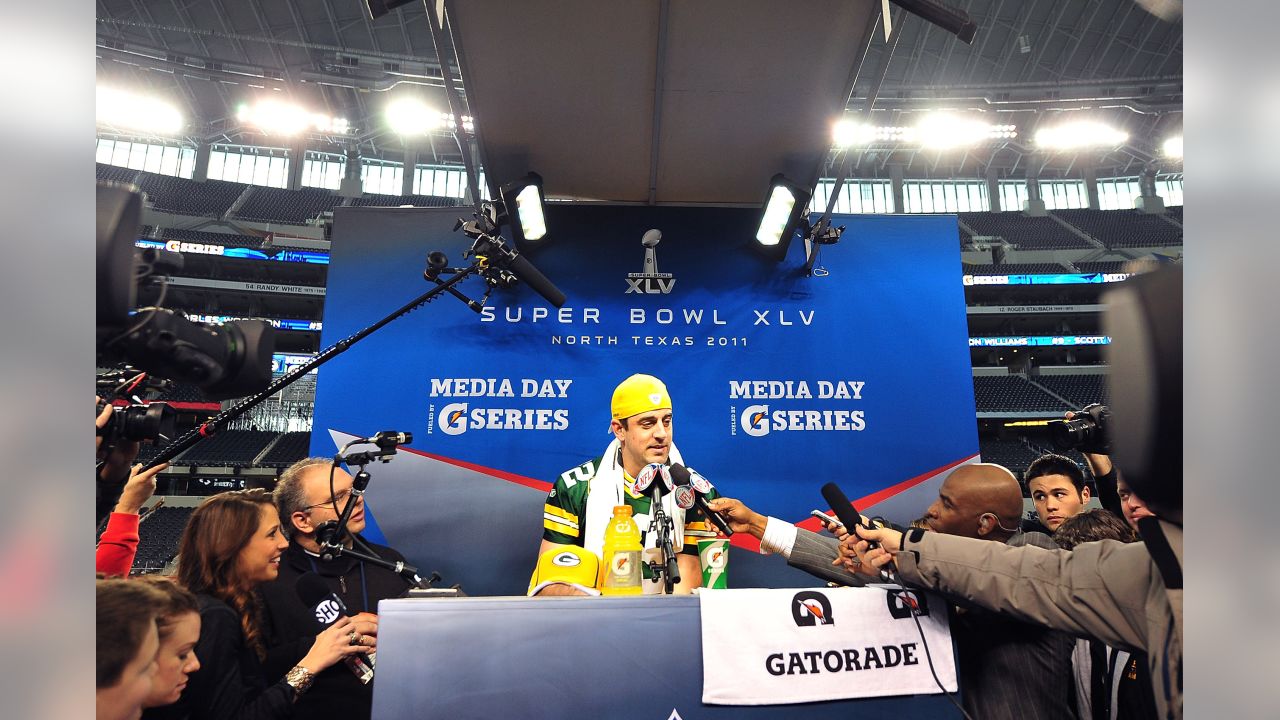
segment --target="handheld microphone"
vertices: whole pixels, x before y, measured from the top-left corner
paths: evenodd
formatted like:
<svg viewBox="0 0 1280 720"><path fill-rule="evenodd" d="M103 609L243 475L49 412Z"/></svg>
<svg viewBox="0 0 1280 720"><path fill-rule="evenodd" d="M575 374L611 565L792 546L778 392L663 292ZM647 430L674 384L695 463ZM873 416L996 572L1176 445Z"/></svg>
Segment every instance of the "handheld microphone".
<svg viewBox="0 0 1280 720"><path fill-rule="evenodd" d="M301 601L311 612L322 631L333 624L342 616L351 614L342 599L329 588L321 576L314 572L308 572L301 575L295 583L295 589ZM366 684L372 680L374 672L375 654L359 654L345 657L343 661L362 683Z"/></svg>
<svg viewBox="0 0 1280 720"><path fill-rule="evenodd" d="M697 473L678 463L672 466L670 472L676 487L690 487L694 492L694 501L713 524L726 536L733 536L733 531L722 517L708 506L704 495L714 489L708 480Z"/></svg>
<svg viewBox="0 0 1280 720"><path fill-rule="evenodd" d="M639 472L633 486L633 491L640 495L650 495L656 499L661 498L662 495L671 491L673 487L672 474L668 467L659 463L649 463Z"/></svg>
<svg viewBox="0 0 1280 720"><path fill-rule="evenodd" d="M835 483L829 482L820 489L824 499L831 505L832 510L850 533L854 533L855 526L861 526L867 529L872 528L862 522L861 515ZM881 568L879 572L881 579L887 582L897 583L898 581L895 573L887 568ZM879 547L878 543L871 542L870 547Z"/></svg>

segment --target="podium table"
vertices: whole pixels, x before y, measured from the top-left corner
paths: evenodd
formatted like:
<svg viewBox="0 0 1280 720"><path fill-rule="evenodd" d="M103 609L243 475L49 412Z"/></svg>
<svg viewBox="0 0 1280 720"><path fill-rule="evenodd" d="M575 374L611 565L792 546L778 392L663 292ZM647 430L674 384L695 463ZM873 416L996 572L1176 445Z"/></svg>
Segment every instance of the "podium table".
<svg viewBox="0 0 1280 720"><path fill-rule="evenodd" d="M941 694L763 706L714 706L701 703L703 664L698 596L632 596L544 598L511 597L383 600L378 607L380 621L372 719L397 720L404 718L521 718L650 718L657 720L716 718L819 718L848 717L941 718L960 717L955 707Z"/></svg>

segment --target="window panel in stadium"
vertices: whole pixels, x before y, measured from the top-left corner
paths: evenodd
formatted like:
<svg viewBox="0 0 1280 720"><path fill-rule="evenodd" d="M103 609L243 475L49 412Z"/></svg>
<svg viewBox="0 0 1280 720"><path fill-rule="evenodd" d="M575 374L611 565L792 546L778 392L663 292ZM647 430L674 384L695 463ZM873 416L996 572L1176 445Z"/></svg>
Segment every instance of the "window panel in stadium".
<svg viewBox="0 0 1280 720"><path fill-rule="evenodd" d="M362 188L364 192L391 195L402 195L403 164L398 163L366 161L362 162Z"/></svg>
<svg viewBox="0 0 1280 720"><path fill-rule="evenodd" d="M258 148L231 146L214 146L211 150L207 179L281 188L287 187L288 161L284 155L285 151L277 148ZM272 172L273 162L280 170Z"/></svg>
<svg viewBox="0 0 1280 720"><path fill-rule="evenodd" d="M985 182L977 180L928 181L918 180L905 180L904 185L904 201L907 213L946 213L990 210L990 204Z"/></svg>
<svg viewBox="0 0 1280 720"><path fill-rule="evenodd" d="M1156 187L1157 195L1162 197L1166 206L1183 206L1183 178L1181 173L1173 175L1161 176L1157 176Z"/></svg>
<svg viewBox="0 0 1280 720"><path fill-rule="evenodd" d="M335 190L339 189L342 178L345 172L345 165L346 159L344 155L308 151L304 157L303 172L301 185L305 187L315 187Z"/></svg>
<svg viewBox="0 0 1280 720"><path fill-rule="evenodd" d="M894 213L890 180L859 180L845 182L842 186L833 212L848 214L871 213ZM825 212L835 180L827 178L819 180L815 188L810 207L811 212Z"/></svg>
<svg viewBox="0 0 1280 720"><path fill-rule="evenodd" d="M105 138L97 138L95 156L97 163L109 164L152 173L190 178L194 167L194 149L172 145L135 142Z"/></svg>

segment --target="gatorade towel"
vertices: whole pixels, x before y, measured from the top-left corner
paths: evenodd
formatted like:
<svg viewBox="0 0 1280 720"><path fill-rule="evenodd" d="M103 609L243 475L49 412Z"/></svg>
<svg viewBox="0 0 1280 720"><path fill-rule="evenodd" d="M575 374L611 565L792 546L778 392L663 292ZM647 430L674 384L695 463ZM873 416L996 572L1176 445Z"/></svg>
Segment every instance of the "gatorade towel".
<svg viewBox="0 0 1280 720"><path fill-rule="evenodd" d="M729 541L725 539L712 539L710 540L699 540L698 545L700 562L702 569L702 587L713 589L727 589L727 569L729 550Z"/></svg>

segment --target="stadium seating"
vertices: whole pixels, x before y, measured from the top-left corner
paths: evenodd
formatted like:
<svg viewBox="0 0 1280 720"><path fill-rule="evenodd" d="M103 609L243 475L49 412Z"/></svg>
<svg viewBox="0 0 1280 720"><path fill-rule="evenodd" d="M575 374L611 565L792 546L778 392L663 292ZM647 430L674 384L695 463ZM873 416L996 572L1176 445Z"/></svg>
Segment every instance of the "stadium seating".
<svg viewBox="0 0 1280 720"><path fill-rule="evenodd" d="M304 188L294 191L265 187L254 187L251 194L233 216L241 219L268 222L295 224L305 224L322 213L331 210L342 202L343 198L332 191L321 188Z"/></svg>
<svg viewBox="0 0 1280 720"><path fill-rule="evenodd" d="M248 185L214 180L199 182L178 177L147 173L141 173L138 185L144 191L156 210L199 217L221 217L245 190Z"/></svg>
<svg viewBox="0 0 1280 720"><path fill-rule="evenodd" d="M259 467L285 467L308 456L311 434L309 430L283 433L258 464Z"/></svg>
<svg viewBox="0 0 1280 720"><path fill-rule="evenodd" d="M1002 237L1008 242L1023 250L1053 250L1093 247L1090 243L1062 226L1051 217L1030 217L1018 212L975 212L965 213L958 213L960 219L978 235Z"/></svg>
<svg viewBox="0 0 1280 720"><path fill-rule="evenodd" d="M420 195L387 195L366 193L361 197L352 199L348 205L355 206L376 206L397 207L405 205L410 205L416 207L446 207L464 205L465 201L460 198Z"/></svg>
<svg viewBox="0 0 1280 720"><path fill-rule="evenodd" d="M1078 408L1097 402L1106 403L1106 376L1101 374L1091 375L1041 375L1035 377L1033 381L1054 393L1066 399Z"/></svg>
<svg viewBox="0 0 1280 720"><path fill-rule="evenodd" d="M133 575L162 570L176 555L182 533L191 514L195 508L191 507L161 507L143 518L139 528L140 539L132 570Z"/></svg>
<svg viewBox="0 0 1280 720"><path fill-rule="evenodd" d="M1135 210L1106 211L1086 209L1053 210L1054 214L1097 239L1110 248L1127 247L1151 247L1182 246L1182 230L1160 217Z"/></svg>
<svg viewBox="0 0 1280 720"><path fill-rule="evenodd" d="M1170 206L1166 207L1166 214L1176 221L1181 224L1183 221L1183 206L1179 205L1175 206Z"/></svg>
<svg viewBox="0 0 1280 720"><path fill-rule="evenodd" d="M979 443L982 462L999 464L1007 468L1021 479L1025 470L1040 454L1018 439L1001 440L993 438L981 438Z"/></svg>
<svg viewBox="0 0 1280 720"><path fill-rule="evenodd" d="M976 408L977 412L1034 412L1061 413L1071 408L1020 376L1014 375L1003 376L977 376L973 377Z"/></svg>
<svg viewBox="0 0 1280 720"><path fill-rule="evenodd" d="M170 389L160 394L155 400L174 402L199 402L204 403L211 402L203 393L198 386L186 383L175 382Z"/></svg>
<svg viewBox="0 0 1280 720"><path fill-rule="evenodd" d="M254 236L193 230L165 228L160 231L159 237L166 240L173 239L191 242L258 249L262 247L263 238Z"/></svg>
<svg viewBox="0 0 1280 720"><path fill-rule="evenodd" d="M141 171L102 163L96 163L96 180L101 181L121 182L125 183L136 184Z"/></svg>
<svg viewBox="0 0 1280 720"><path fill-rule="evenodd" d="M1093 262L1078 262L1074 263L1081 273L1117 273L1122 272L1126 261L1095 261Z"/></svg>
<svg viewBox="0 0 1280 720"><path fill-rule="evenodd" d="M1070 272L1065 266L1055 263L1003 263L999 265L972 265L965 269L971 274L998 275L1031 274L1058 274Z"/></svg>
<svg viewBox="0 0 1280 720"><path fill-rule="evenodd" d="M175 458L176 463L189 465L193 464L238 467L249 467L256 458L276 436L276 432L256 430L226 430L202 441Z"/></svg>

